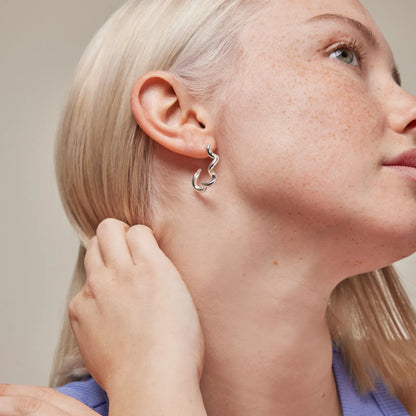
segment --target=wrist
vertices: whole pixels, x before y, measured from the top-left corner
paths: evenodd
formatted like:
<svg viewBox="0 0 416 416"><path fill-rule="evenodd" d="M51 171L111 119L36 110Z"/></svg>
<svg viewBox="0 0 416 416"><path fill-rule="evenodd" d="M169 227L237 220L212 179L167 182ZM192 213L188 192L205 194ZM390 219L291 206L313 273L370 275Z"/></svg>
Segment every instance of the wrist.
<svg viewBox="0 0 416 416"><path fill-rule="evenodd" d="M115 371L109 372L109 377L105 380L105 384L104 388L108 395L117 394L124 390L129 386L138 389L145 389L150 385L154 385L170 389L180 385L191 386L199 386L200 380L203 372L188 362L183 363L172 359L163 361L148 360L138 366L132 365L126 368L117 368Z"/></svg>
<svg viewBox="0 0 416 416"><path fill-rule="evenodd" d="M109 411L109 416L132 416L149 415L172 416L207 416L204 405L198 377L186 377L180 376L175 378L167 377L156 377L155 375L148 377L142 377L134 383L126 382L124 386L120 384L108 392L109 402L110 406Z"/></svg>

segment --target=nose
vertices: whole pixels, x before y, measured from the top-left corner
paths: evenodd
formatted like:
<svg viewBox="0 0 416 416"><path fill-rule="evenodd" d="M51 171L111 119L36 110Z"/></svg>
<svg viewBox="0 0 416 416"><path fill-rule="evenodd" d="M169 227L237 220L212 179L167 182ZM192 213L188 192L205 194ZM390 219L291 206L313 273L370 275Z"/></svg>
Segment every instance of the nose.
<svg viewBox="0 0 416 416"><path fill-rule="evenodd" d="M412 132L416 142L416 97L412 95L396 84L395 84L385 98L388 109L388 120L391 128L398 133L404 134Z"/></svg>

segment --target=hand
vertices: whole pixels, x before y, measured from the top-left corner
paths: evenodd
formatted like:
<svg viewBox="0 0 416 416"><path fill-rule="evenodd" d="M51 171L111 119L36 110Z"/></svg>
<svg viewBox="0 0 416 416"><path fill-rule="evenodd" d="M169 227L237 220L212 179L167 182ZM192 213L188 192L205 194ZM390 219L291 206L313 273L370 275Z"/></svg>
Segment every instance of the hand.
<svg viewBox="0 0 416 416"><path fill-rule="evenodd" d="M83 358L90 373L107 393L111 399L111 395L126 394L126 386L136 393L157 386L173 393L173 388L182 389L187 385L198 386L203 368L204 342L199 320L194 304L185 284L175 267L159 248L150 229L139 225L131 227L117 220L107 219L98 226L96 236L90 240L85 259L87 282L83 289L70 303L69 316Z"/></svg>
<svg viewBox="0 0 416 416"><path fill-rule="evenodd" d="M0 416L94 416L100 415L87 406L75 399L65 395L51 388L44 387L26 386L1 384L0 387Z"/></svg>

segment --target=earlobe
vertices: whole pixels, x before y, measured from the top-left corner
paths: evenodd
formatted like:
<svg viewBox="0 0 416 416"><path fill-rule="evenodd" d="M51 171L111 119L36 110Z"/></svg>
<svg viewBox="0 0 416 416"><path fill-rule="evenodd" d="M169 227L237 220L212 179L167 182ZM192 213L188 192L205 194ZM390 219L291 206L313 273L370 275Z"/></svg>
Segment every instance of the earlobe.
<svg viewBox="0 0 416 416"><path fill-rule="evenodd" d="M196 158L207 158L206 146L210 145L211 149L215 149L216 145L212 127L212 119L206 108L189 94L172 74L160 70L147 73L137 80L132 89L131 96L131 108L134 118L145 133L164 147L174 152Z"/></svg>

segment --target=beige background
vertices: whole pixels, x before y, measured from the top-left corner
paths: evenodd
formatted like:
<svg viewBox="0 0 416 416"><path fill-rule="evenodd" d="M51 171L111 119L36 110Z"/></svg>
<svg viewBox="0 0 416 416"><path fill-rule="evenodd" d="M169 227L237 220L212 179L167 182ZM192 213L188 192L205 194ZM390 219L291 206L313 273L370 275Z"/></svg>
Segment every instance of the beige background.
<svg viewBox="0 0 416 416"><path fill-rule="evenodd" d="M74 68L86 44L96 30L122 2L121 0L0 0L0 179L1 183L0 248L1 277L0 294L0 382L35 384L46 384L64 310L64 301L77 250L77 241L65 218L58 198L53 169L53 151L54 135L66 90ZM367 0L363 3L370 9L392 45L406 88L416 95L416 56L414 52L416 0ZM416 258L412 257L399 264L405 283L416 303L416 283L411 282L416 268Z"/></svg>

